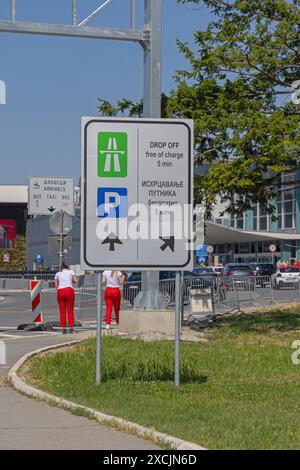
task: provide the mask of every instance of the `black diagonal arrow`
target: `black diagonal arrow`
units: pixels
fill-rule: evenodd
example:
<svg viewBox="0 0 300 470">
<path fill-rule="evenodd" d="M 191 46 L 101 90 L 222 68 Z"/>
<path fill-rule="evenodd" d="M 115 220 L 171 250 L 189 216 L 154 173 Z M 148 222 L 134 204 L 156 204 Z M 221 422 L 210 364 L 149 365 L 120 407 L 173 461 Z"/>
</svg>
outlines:
<svg viewBox="0 0 300 470">
<path fill-rule="evenodd" d="M 171 237 L 159 237 L 164 243 L 160 248 L 163 252 L 167 247 L 171 249 L 172 252 L 174 252 L 175 242 L 175 237 L 173 236 L 169 236 Z"/>
<path fill-rule="evenodd" d="M 106 245 L 104 244 L 109 244 L 109 251 L 115 251 L 115 244 L 119 244 L 121 245 L 123 244 L 119 239 L 114 233 L 112 233 L 100 244 Z"/>
<path fill-rule="evenodd" d="M 48 211 L 51 213 L 52 213 L 56 210 L 55 209 L 52 205 L 49 209 L 48 207 Z"/>
</svg>

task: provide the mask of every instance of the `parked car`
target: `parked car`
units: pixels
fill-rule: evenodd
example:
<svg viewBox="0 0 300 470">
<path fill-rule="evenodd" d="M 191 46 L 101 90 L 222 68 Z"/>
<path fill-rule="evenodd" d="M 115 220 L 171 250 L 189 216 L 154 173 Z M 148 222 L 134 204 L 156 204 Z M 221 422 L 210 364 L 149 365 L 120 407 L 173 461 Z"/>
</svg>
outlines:
<svg viewBox="0 0 300 470">
<path fill-rule="evenodd" d="M 207 276 L 216 277 L 221 275 L 221 272 L 216 268 L 212 266 L 210 266 L 201 268 L 200 267 L 194 268 L 193 272 L 198 275 L 201 276 Z"/>
<path fill-rule="evenodd" d="M 300 276 L 300 267 L 298 266 L 280 266 L 276 271 L 272 278 L 272 284 L 275 289 L 280 289 L 283 287 L 299 288 Z"/>
<path fill-rule="evenodd" d="M 230 263 L 225 265 L 224 270 L 224 276 L 233 280 L 229 282 L 225 281 L 227 284 L 228 289 L 235 287 L 238 287 L 243 290 L 255 290 L 255 279 L 251 267 L 249 263 Z"/>
<path fill-rule="evenodd" d="M 166 299 L 167 304 L 173 303 L 175 300 L 175 271 L 159 271 L 160 290 Z M 133 304 L 135 298 L 141 290 L 141 272 L 132 272 L 128 277 L 124 284 L 123 291 L 123 298 Z M 184 271 L 184 280 L 191 280 L 191 283 L 196 282 L 200 278 L 197 274 L 188 271 Z M 184 297 L 186 294 L 184 291 Z"/>
<path fill-rule="evenodd" d="M 253 274 L 256 278 L 256 286 L 261 287 L 265 287 L 266 285 L 270 285 L 271 279 L 275 272 L 275 268 L 273 264 L 271 263 L 250 263 L 250 266 Z"/>
<path fill-rule="evenodd" d="M 250 266 L 254 276 L 272 276 L 275 272 L 275 268 L 273 264 L 271 263 L 250 263 Z"/>
<path fill-rule="evenodd" d="M 253 272 L 251 268 L 250 264 L 242 263 L 230 263 L 225 265 L 224 270 L 224 276 L 229 277 L 238 277 L 249 276 L 253 276 Z"/>
</svg>

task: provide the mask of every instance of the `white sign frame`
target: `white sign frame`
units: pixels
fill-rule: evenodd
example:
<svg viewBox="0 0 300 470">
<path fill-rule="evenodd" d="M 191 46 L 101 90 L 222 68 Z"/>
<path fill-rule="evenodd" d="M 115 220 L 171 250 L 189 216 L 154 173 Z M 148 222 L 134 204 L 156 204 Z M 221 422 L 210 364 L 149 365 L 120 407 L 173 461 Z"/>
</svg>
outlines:
<svg viewBox="0 0 300 470">
<path fill-rule="evenodd" d="M 193 231 L 193 120 L 114 118 L 82 117 L 82 162 L 81 179 L 82 183 L 81 204 L 81 270 L 102 271 L 106 269 L 137 270 L 141 271 L 156 270 L 193 270 L 193 255 L 192 251 Z M 95 161 L 97 153 L 95 135 L 103 132 L 108 132 L 108 123 L 110 132 L 122 132 L 123 127 L 129 136 L 132 129 L 143 129 L 139 135 L 136 153 L 128 151 L 132 159 L 136 157 L 140 177 L 135 180 L 136 189 L 137 193 L 144 169 L 145 159 L 144 155 L 140 148 L 147 148 L 142 139 L 152 129 L 154 133 L 154 125 L 159 126 L 162 133 L 162 126 L 165 126 L 164 132 L 175 141 L 179 140 L 178 134 L 184 136 L 183 155 L 181 164 L 184 168 L 185 176 L 183 189 L 180 196 L 188 208 L 188 238 L 174 241 L 182 246 L 187 247 L 184 254 L 180 251 L 181 258 L 186 258 L 178 263 L 179 248 L 172 250 L 168 247 L 159 253 L 156 249 L 156 256 L 168 260 L 164 262 L 149 262 L 149 253 L 154 253 L 153 244 L 149 244 L 147 250 L 147 243 L 154 240 L 143 240 L 143 249 L 140 249 L 140 253 L 148 253 L 148 258 L 146 262 L 142 259 L 144 255 L 140 255 L 139 262 L 133 260 L 128 251 L 128 259 L 120 261 L 114 254 L 120 253 L 120 246 L 116 244 L 115 252 L 111 250 L 108 262 L 91 262 L 87 255 L 87 246 L 92 243 L 90 250 L 94 254 L 96 249 L 100 251 L 104 240 L 96 238 L 96 230 L 90 228 L 90 220 L 86 211 L 97 210 L 98 201 L 95 202 L 95 196 L 101 180 L 102 186 L 111 186 L 113 180 L 107 178 L 107 185 L 104 179 L 96 176 L 90 177 L 91 167 L 97 172 Z M 88 133 L 91 125 L 96 129 L 92 131 L 93 139 L 93 150 L 89 149 L 91 138 Z M 123 183 L 123 186 L 134 188 L 132 182 Z M 163 242 L 159 236 L 158 244 L 162 250 Z M 179 180 L 184 178 L 180 172 L 176 176 Z M 121 178 L 117 178 L 115 185 L 119 185 Z M 174 172 L 178 172 L 176 164 Z M 131 139 L 128 137 L 128 147 Z M 146 124 L 150 129 L 145 130 Z M 94 216 L 94 227 L 96 216 Z M 92 163 L 88 163 L 88 158 Z M 93 183 L 91 186 L 90 179 Z M 94 192 L 93 196 L 89 195 Z"/>
<path fill-rule="evenodd" d="M 29 176 L 28 205 L 28 215 L 46 215 L 50 216 L 53 214 L 62 210 L 71 216 L 75 216 L 74 199 L 74 177 L 55 177 L 49 176 L 41 177 Z M 49 189 L 45 190 L 46 181 L 49 181 L 47 188 L 54 187 L 63 188 L 63 191 L 53 191 Z M 69 200 L 62 199 L 64 196 L 68 196 Z"/>
</svg>

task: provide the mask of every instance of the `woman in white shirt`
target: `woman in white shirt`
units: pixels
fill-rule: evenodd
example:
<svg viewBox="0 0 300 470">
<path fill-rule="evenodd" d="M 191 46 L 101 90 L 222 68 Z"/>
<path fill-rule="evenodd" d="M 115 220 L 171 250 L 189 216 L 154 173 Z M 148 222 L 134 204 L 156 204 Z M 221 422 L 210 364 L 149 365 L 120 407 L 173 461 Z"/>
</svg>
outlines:
<svg viewBox="0 0 300 470">
<path fill-rule="evenodd" d="M 66 334 L 66 313 L 68 313 L 68 320 L 70 331 L 70 333 L 73 333 L 74 323 L 74 310 L 75 294 L 73 284 L 79 282 L 73 271 L 64 263 L 61 264 L 61 269 L 55 276 L 55 280 L 57 291 L 57 300 L 59 305 L 60 313 L 60 324 L 63 329 L 63 334 Z"/>
<path fill-rule="evenodd" d="M 102 282 L 106 287 L 105 291 L 106 313 L 106 329 L 110 331 L 112 311 L 114 306 L 116 318 L 117 328 L 119 324 L 119 315 L 121 299 L 121 294 L 120 289 L 124 282 L 124 278 L 123 274 L 119 271 L 103 271 Z"/>
</svg>

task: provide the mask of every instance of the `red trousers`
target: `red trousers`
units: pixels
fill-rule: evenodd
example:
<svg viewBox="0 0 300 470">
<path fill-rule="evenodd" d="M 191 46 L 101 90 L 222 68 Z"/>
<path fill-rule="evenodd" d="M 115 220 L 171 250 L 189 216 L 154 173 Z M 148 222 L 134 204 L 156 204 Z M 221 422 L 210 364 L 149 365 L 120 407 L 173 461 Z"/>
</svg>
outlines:
<svg viewBox="0 0 300 470">
<path fill-rule="evenodd" d="M 62 328 L 66 328 L 66 313 L 68 313 L 68 319 L 69 327 L 72 328 L 74 327 L 74 306 L 75 296 L 74 289 L 70 287 L 59 289 L 57 291 L 57 300 L 59 305 L 60 313 L 60 323 Z"/>
<path fill-rule="evenodd" d="M 114 308 L 116 316 L 116 323 L 119 324 L 119 315 L 121 299 L 121 295 L 120 290 L 119 288 L 115 288 L 107 287 L 105 291 L 106 313 L 106 324 L 109 325 L 111 324 L 112 309 Z"/>
</svg>

